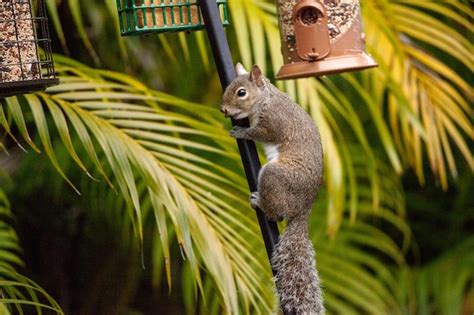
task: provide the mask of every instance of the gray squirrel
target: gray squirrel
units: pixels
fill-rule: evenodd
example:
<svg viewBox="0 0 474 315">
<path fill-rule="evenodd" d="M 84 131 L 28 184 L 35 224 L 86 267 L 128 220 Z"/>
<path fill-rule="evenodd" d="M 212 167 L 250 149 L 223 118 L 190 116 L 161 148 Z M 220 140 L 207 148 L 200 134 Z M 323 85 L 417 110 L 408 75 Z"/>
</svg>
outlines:
<svg viewBox="0 0 474 315">
<path fill-rule="evenodd" d="M 236 119 L 248 118 L 250 123 L 248 128 L 236 126 L 229 132 L 232 137 L 257 141 L 263 144 L 267 162 L 261 169 L 258 175 L 258 192 L 251 192 L 250 201 L 252 208 L 260 208 L 270 220 L 288 219 L 288 223 L 285 231 L 278 241 L 271 260 L 272 266 L 276 270 L 275 281 L 281 304 L 281 309 L 291 314 L 304 315 L 315 315 L 324 314 L 324 309 L 319 277 L 315 267 L 314 251 L 308 236 L 308 218 L 318 191 L 321 185 L 323 172 L 323 154 L 319 132 L 310 116 L 284 93 L 279 90 L 262 74 L 258 66 L 254 65 L 249 74 L 241 64 L 236 64 L 236 70 L 238 75 L 225 90 L 221 112 Z"/>
</svg>

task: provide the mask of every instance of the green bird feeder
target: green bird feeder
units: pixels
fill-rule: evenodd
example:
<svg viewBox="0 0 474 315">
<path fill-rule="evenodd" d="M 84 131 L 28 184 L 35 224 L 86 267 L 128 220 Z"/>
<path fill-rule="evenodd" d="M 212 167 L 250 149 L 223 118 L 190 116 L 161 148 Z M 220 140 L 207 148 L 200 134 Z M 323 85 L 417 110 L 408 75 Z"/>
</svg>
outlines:
<svg viewBox="0 0 474 315">
<path fill-rule="evenodd" d="M 123 36 L 144 35 L 158 33 L 199 30 L 204 28 L 204 24 L 198 0 L 117 0 L 117 3 L 121 33 Z M 216 0 L 223 25 L 229 25 L 226 0 Z"/>
</svg>

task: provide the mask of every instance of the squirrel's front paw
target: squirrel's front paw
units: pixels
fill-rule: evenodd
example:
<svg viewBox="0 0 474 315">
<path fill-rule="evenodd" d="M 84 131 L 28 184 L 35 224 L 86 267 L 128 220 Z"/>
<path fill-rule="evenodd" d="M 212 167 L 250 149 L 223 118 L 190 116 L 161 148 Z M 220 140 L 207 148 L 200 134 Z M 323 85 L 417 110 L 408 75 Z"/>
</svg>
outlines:
<svg viewBox="0 0 474 315">
<path fill-rule="evenodd" d="M 248 128 L 238 126 L 234 126 L 230 132 L 229 131 L 230 136 L 231 136 L 237 139 L 243 139 L 246 137 L 246 133 Z"/>
<path fill-rule="evenodd" d="M 252 192 L 250 198 L 250 203 L 252 208 L 255 209 L 261 206 L 259 204 L 260 200 L 260 196 L 259 192 Z"/>
</svg>

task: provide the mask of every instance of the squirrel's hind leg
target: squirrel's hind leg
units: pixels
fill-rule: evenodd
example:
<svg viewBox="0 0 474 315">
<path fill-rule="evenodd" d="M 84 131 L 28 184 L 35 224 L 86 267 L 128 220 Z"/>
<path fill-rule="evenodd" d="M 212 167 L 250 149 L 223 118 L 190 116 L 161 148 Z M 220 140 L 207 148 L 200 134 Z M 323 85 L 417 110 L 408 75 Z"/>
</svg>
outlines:
<svg viewBox="0 0 474 315">
<path fill-rule="evenodd" d="M 259 192 L 255 191 L 256 192 L 252 192 L 250 196 L 250 203 L 252 208 L 255 209 L 259 208 L 262 209 L 260 205 L 260 196 Z M 274 218 L 270 218 L 271 220 L 276 221 L 282 221 L 283 219 L 283 217 L 281 215 L 280 217 Z"/>
<path fill-rule="evenodd" d="M 261 170 L 259 175 L 258 192 L 259 194 L 258 205 L 269 219 L 275 221 L 280 221 L 287 217 L 287 190 L 281 178 L 282 172 L 281 167 L 276 163 L 267 163 Z"/>
</svg>

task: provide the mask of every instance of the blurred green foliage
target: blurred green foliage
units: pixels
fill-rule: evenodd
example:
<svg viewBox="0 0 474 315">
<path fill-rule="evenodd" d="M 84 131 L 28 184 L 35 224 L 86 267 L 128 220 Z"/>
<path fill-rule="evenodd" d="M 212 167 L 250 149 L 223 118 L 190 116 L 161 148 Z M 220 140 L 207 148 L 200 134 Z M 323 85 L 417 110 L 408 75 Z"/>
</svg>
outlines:
<svg viewBox="0 0 474 315">
<path fill-rule="evenodd" d="M 62 84 L 44 93 L 2 100 L 0 115 L 0 154 L 1 191 L 6 217 L 0 216 L 0 244 L 7 244 L 8 237 L 1 233 L 4 220 L 10 238 L 14 227 L 20 238 L 13 243 L 16 260 L 23 256 L 26 266 L 12 266 L 6 277 L 0 270 L 0 311 L 35 313 L 49 306 L 61 312 L 45 292 L 51 293 L 66 314 L 269 314 L 275 306 L 270 270 L 254 215 L 248 204 L 248 192 L 234 141 L 226 135 L 229 125 L 216 109 L 222 96 L 204 32 L 186 33 L 123 39 L 119 37 L 114 1 L 47 0 L 56 52 L 73 58 L 56 55 L 56 66 Z M 328 314 L 471 314 L 474 309 L 474 228 L 472 132 L 472 9 L 467 1 L 411 1 L 363 0 L 362 9 L 368 48 L 381 67 L 360 73 L 276 83 L 305 108 L 321 129 L 325 154 L 326 184 L 319 196 L 309 224 L 324 285 Z M 247 65 L 258 63 L 271 79 L 281 63 L 275 7 L 272 1 L 230 0 L 231 24 L 226 30 L 234 57 Z M 46 291 L 34 285 L 35 291 L 12 291 L 11 286 L 29 283 L 17 270 L 38 282 Z M 0 268 L 7 261 L 0 245 Z M 10 210 L 15 214 L 15 224 L 11 225 Z M 15 284 L 5 283 L 16 273 Z M 35 310 L 24 305 L 33 300 Z"/>
</svg>

